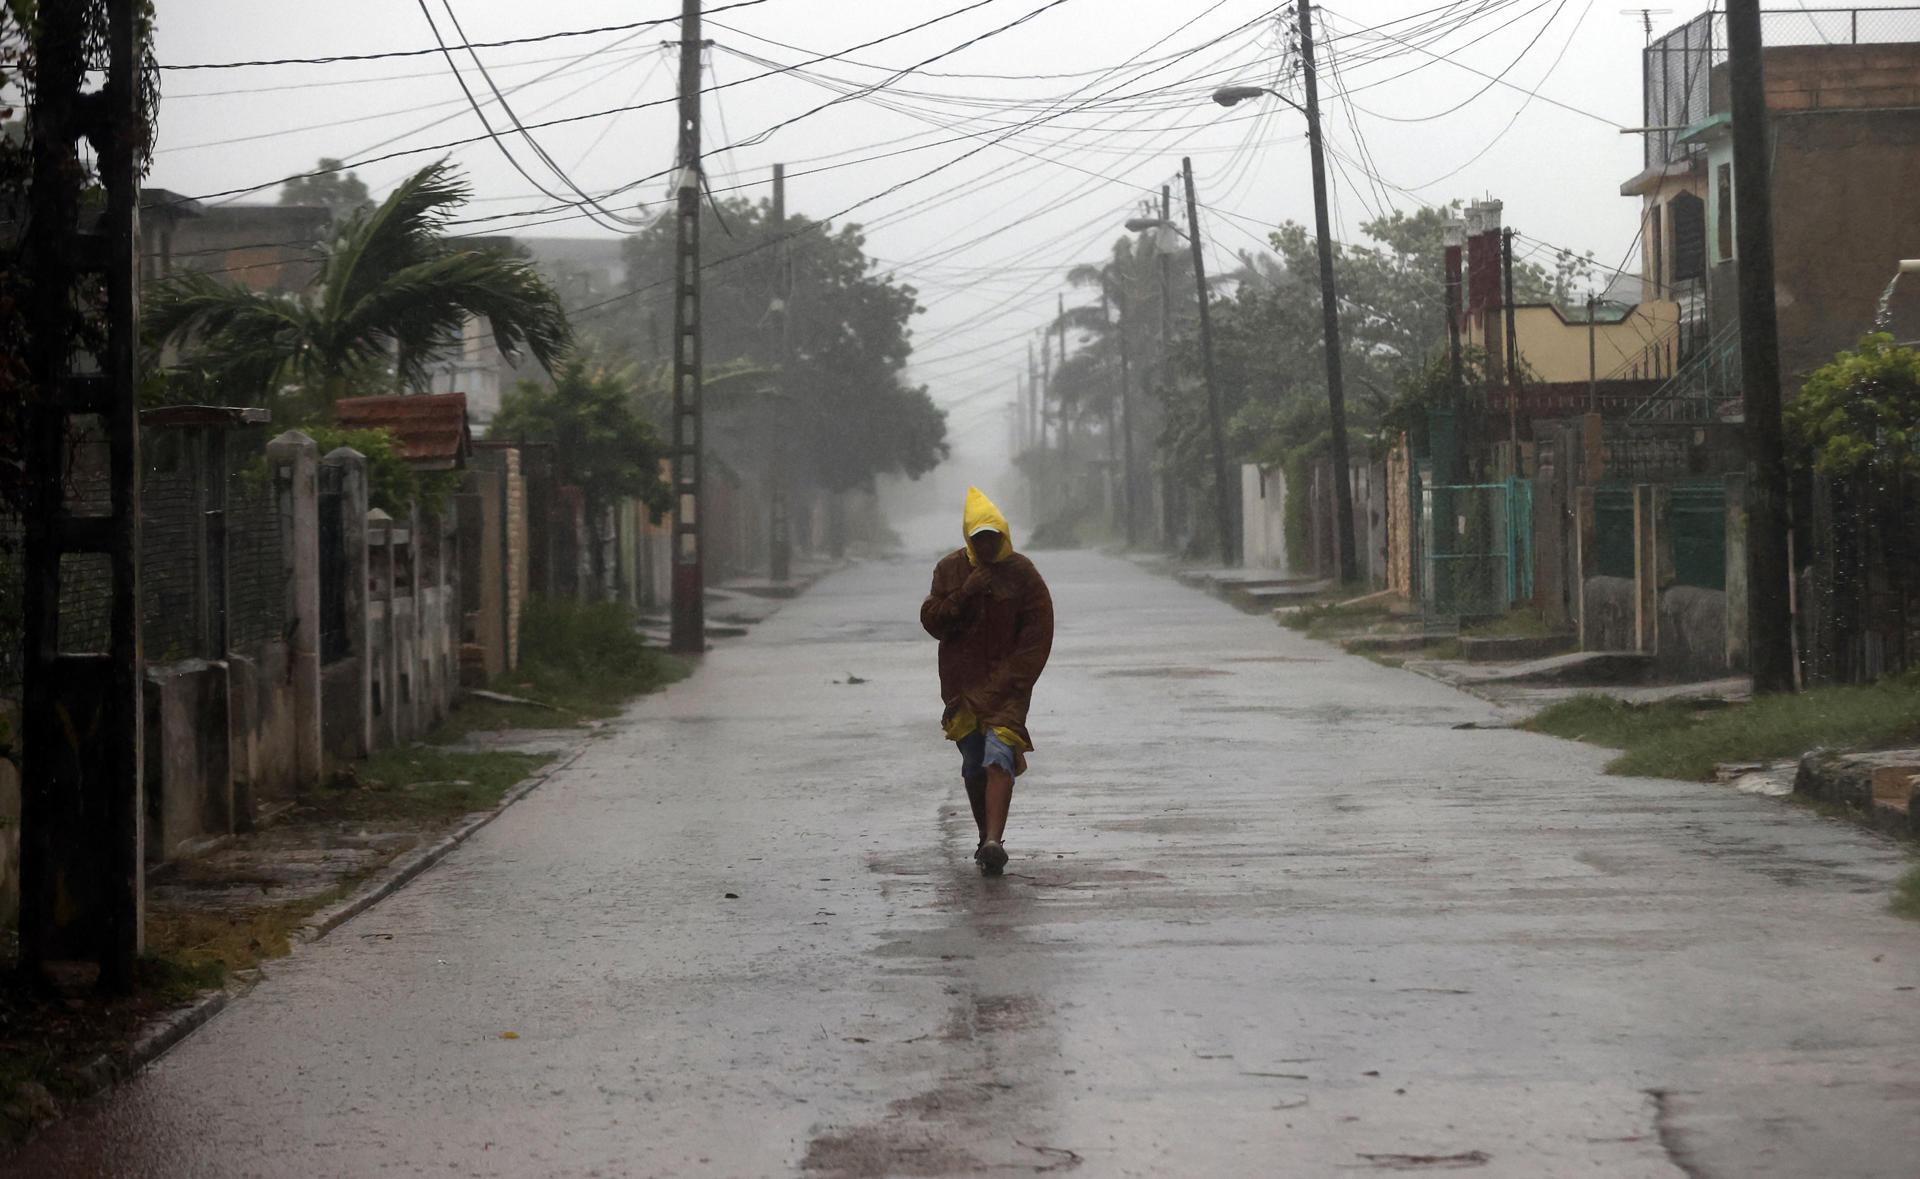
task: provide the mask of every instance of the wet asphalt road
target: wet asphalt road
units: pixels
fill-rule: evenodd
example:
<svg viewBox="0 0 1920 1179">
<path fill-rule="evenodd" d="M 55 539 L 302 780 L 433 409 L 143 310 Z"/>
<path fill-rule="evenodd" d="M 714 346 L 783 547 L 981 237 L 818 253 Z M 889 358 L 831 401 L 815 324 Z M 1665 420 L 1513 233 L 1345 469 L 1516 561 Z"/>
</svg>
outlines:
<svg viewBox="0 0 1920 1179">
<path fill-rule="evenodd" d="M 1456 1169 L 1483 1176 L 1914 1176 L 1920 1141 L 1920 930 L 1881 911 L 1903 859 L 1892 846 L 1844 825 L 1719 787 L 1603 777 L 1601 752 L 1523 733 L 1453 729 L 1492 712 L 1477 700 L 1313 643 L 1116 560 L 1041 553 L 1062 620 L 1052 663 L 1036 694 L 1034 767 L 1016 793 L 1006 878 L 981 880 L 952 749 L 939 740 L 932 646 L 915 621 L 930 562 L 862 565 L 831 577 L 664 695 L 645 701 L 574 764 L 410 887 L 274 969 L 266 982 L 89 1115 L 46 1134 L 5 1173 L 40 1176 L 550 1176 L 1007 1175 L 1320 1176 Z"/>
</svg>

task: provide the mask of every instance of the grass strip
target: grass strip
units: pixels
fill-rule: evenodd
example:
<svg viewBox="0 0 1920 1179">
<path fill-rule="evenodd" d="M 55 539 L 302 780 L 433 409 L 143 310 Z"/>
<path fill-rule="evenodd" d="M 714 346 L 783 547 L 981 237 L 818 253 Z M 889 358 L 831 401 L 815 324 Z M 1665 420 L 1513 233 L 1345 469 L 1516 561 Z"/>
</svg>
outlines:
<svg viewBox="0 0 1920 1179">
<path fill-rule="evenodd" d="M 326 785 L 302 798 L 312 818 L 324 821 L 413 821 L 439 825 L 498 805 L 507 790 L 550 760 L 547 756 L 507 752 L 463 752 L 423 745 L 385 750 L 330 778 Z"/>
<path fill-rule="evenodd" d="M 1606 766 L 1608 773 L 1696 780 L 1710 778 L 1719 763 L 1790 759 L 1817 747 L 1867 749 L 1920 740 L 1920 681 L 1901 678 L 1864 686 L 1848 685 L 1821 687 L 1796 694 L 1761 697 L 1740 703 L 1680 699 L 1640 705 L 1600 695 L 1585 695 L 1551 706 L 1530 720 L 1526 728 L 1623 751 Z"/>
<path fill-rule="evenodd" d="M 1888 905 L 1889 912 L 1907 919 L 1920 921 L 1920 865 L 1916 865 L 1905 873 L 1895 886 L 1894 894 Z"/>
</svg>

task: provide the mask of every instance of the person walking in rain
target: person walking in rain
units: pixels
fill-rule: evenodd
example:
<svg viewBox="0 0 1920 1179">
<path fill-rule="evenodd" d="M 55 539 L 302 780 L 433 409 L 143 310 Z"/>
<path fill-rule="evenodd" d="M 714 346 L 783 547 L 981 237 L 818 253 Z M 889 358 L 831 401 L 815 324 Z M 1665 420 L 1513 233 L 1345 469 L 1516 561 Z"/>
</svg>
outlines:
<svg viewBox="0 0 1920 1179">
<path fill-rule="evenodd" d="M 1003 843 L 1015 778 L 1026 769 L 1025 754 L 1034 748 L 1026 724 L 1033 688 L 1049 657 L 1053 634 L 1053 606 L 1047 586 L 1032 561 L 1015 551 L 1006 518 L 982 492 L 970 486 L 964 508 L 963 547 L 939 560 L 920 613 L 923 628 L 939 642 L 938 658 L 945 736 L 959 745 L 964 783 L 981 840 L 973 857 L 985 875 L 1000 875 L 1008 859 Z"/>
</svg>

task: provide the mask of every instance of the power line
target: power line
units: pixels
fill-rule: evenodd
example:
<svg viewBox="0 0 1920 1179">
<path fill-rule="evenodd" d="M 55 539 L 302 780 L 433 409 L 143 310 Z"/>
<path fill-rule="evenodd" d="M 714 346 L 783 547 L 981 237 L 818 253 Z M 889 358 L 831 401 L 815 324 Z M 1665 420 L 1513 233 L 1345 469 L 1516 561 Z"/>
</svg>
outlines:
<svg viewBox="0 0 1920 1179">
<path fill-rule="evenodd" d="M 177 72 L 308 65 L 318 65 L 439 55 L 449 49 L 470 50 L 532 44 L 567 38 L 647 29 L 677 23 L 679 18 L 674 17 L 486 42 L 467 42 L 450 46 L 442 45 L 419 49 L 305 58 L 289 58 L 210 63 L 162 64 L 160 70 Z M 718 13 L 764 4 L 769 0 L 738 0 L 734 3 L 711 10 Z"/>
<path fill-rule="evenodd" d="M 745 147 L 764 142 L 779 130 L 855 97 L 883 89 L 925 66 L 947 58 L 1037 18 L 1044 13 L 1067 3 L 1072 0 L 1048 0 L 1040 6 L 1015 19 L 911 66 L 895 72 L 881 82 L 875 83 L 856 94 L 837 97 L 815 107 L 775 123 L 743 141 L 728 147 Z M 993 0 L 982 0 L 975 8 Z"/>
<path fill-rule="evenodd" d="M 1440 61 L 1523 93 L 1530 93 L 1526 88 L 1496 77 L 1445 54 L 1437 52 L 1376 30 L 1380 36 Z M 1622 124 L 1598 114 L 1543 95 L 1534 95 L 1538 100 L 1604 124 L 1617 130 L 1622 128 Z M 1379 85 L 1392 78 L 1367 84 L 1368 86 Z"/>
<path fill-rule="evenodd" d="M 600 226 L 617 231 L 623 227 L 637 227 L 643 223 L 612 212 L 577 185 L 527 129 L 487 70 L 476 50 L 468 49 L 474 65 L 508 119 L 535 154 L 567 188 L 581 198 L 582 211 Z M 544 194 L 555 200 L 568 200 L 548 189 L 523 168 L 495 131 L 454 60 L 450 48 L 446 53 L 449 68 L 489 136 L 514 169 Z M 426 0 L 417 0 L 437 42 L 442 40 Z M 456 33 L 464 38 L 465 34 L 449 0 L 441 0 Z M 601 216 L 614 223 L 609 225 Z"/>
</svg>

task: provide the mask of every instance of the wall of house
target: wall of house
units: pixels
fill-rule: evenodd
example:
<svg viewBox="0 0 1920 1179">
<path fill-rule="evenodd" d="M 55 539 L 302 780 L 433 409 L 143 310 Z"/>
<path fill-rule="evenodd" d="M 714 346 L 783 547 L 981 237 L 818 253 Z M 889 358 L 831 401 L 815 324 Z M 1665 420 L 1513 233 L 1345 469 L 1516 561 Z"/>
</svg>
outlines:
<svg viewBox="0 0 1920 1179">
<path fill-rule="evenodd" d="M 1529 305 L 1515 309 L 1516 342 L 1530 379 L 1546 383 L 1584 383 L 1594 371 L 1600 380 L 1666 375 L 1672 364 L 1671 347 L 1677 333 L 1680 309 L 1674 301 L 1655 299 L 1634 306 L 1619 323 L 1599 322 L 1592 328 L 1593 365 L 1589 360 L 1589 328 L 1584 319 L 1570 320 L 1554 305 Z"/>
<path fill-rule="evenodd" d="M 1879 300 L 1902 259 L 1920 256 L 1920 217 L 1914 216 L 1914 192 L 1920 192 L 1920 44 L 1773 47 L 1766 51 L 1765 68 L 1772 137 L 1776 289 L 1783 375 L 1790 397 L 1803 377 L 1870 330 Z M 1723 133 L 1712 139 L 1705 164 L 1715 325 L 1731 325 L 1737 314 L 1737 250 L 1722 250 L 1721 210 L 1729 205 L 1720 195 L 1732 163 L 1731 141 Z M 1920 338 L 1920 284 L 1911 284 L 1894 299 L 1893 326 L 1898 339 Z M 1712 78 L 1714 110 L 1727 110 L 1725 67 L 1717 67 Z"/>
<path fill-rule="evenodd" d="M 205 205 L 200 216 L 181 218 L 172 229 L 164 262 L 171 271 L 209 273 L 257 291 L 301 291 L 312 284 L 319 272 L 318 247 L 328 232 L 330 213 L 324 206 L 243 205 Z"/>
<path fill-rule="evenodd" d="M 470 317 L 463 327 L 460 339 L 453 347 L 430 362 L 428 386 L 423 393 L 466 393 L 471 424 L 476 434 L 483 433 L 499 410 L 504 393 L 512 388 L 516 378 L 513 364 L 498 348 L 486 321 Z"/>
</svg>

